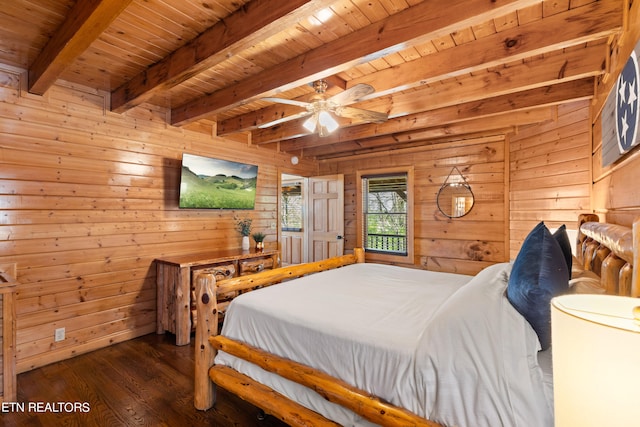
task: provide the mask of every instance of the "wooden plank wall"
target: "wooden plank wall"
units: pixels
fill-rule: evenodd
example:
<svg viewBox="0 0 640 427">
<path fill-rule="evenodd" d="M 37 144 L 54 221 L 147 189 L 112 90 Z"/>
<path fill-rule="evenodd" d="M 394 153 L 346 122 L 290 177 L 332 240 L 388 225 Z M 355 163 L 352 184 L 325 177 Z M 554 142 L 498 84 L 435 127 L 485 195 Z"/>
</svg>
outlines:
<svg viewBox="0 0 640 427">
<path fill-rule="evenodd" d="M 593 175 L 593 208 L 595 213 L 599 215 L 601 221 L 611 222 L 631 227 L 636 218 L 640 217 L 640 177 L 640 149 L 636 148 L 628 155 L 615 163 L 604 168 L 602 166 L 602 123 L 599 117 L 594 124 L 593 153 L 592 157 Z"/>
<path fill-rule="evenodd" d="M 4 397 L 4 375 L 5 375 L 3 367 L 4 367 L 5 357 L 3 349 L 5 343 L 5 339 L 2 325 L 4 325 L 5 317 L 2 309 L 6 295 L 0 293 L 0 403 L 6 400 Z"/>
<path fill-rule="evenodd" d="M 592 109 L 593 126 L 592 163 L 593 176 L 592 203 L 594 212 L 600 216 L 600 220 L 628 226 L 632 225 L 635 219 L 640 217 L 640 192 L 637 187 L 640 180 L 640 147 L 636 147 L 621 159 L 606 167 L 602 168 L 602 120 L 613 120 L 612 116 L 606 117 L 604 111 L 604 106 L 611 91 L 616 90 L 617 79 L 635 47 L 640 41 L 640 2 L 636 1 L 629 4 L 626 31 L 613 41 L 610 61 L 607 65 L 610 73 L 609 78 L 598 80 L 595 90 L 595 96 Z"/>
<path fill-rule="evenodd" d="M 26 75 L 20 70 L 0 67 L 0 262 L 17 262 L 20 281 L 17 304 L 17 334 L 18 372 L 23 371 L 155 331 L 156 308 L 154 259 L 161 256 L 203 251 L 215 248 L 240 248 L 241 236 L 235 229 L 234 214 L 246 215 L 254 218 L 254 231 L 261 230 L 267 233 L 267 247 L 276 247 L 277 190 L 280 167 L 291 173 L 314 170 L 315 165 L 302 160 L 295 169 L 290 165 L 289 157 L 242 143 L 216 138 L 208 134 L 175 128 L 167 125 L 167 111 L 140 107 L 124 115 L 109 112 L 107 95 L 88 89 L 61 84 L 53 87 L 42 97 L 29 94 L 25 91 Z M 257 205 L 254 211 L 181 210 L 177 208 L 180 162 L 183 151 L 259 165 Z M 66 340 L 54 343 L 54 329 L 66 328 Z"/>
<path fill-rule="evenodd" d="M 576 230 L 578 214 L 591 212 L 591 172 L 590 149 L 591 134 L 590 121 L 590 105 L 588 100 L 574 103 L 558 106 L 557 120 L 548 123 L 521 128 L 516 135 L 510 135 L 510 259 L 515 258 L 525 237 L 540 220 L 553 229 L 565 223 L 568 229 Z"/>
<path fill-rule="evenodd" d="M 474 274 L 490 264 L 507 260 L 508 254 L 505 238 L 507 226 L 505 199 L 505 144 L 503 136 L 494 136 L 468 141 L 456 141 L 409 149 L 321 162 L 319 174 L 343 173 L 345 180 L 345 249 L 352 249 L 356 243 L 356 171 L 413 164 L 415 173 L 415 211 L 414 264 L 430 270 Z M 439 212 L 436 203 L 437 191 L 451 171 L 453 166 L 457 166 L 470 184 L 476 200 L 474 207 L 466 217 L 450 220 Z"/>
</svg>

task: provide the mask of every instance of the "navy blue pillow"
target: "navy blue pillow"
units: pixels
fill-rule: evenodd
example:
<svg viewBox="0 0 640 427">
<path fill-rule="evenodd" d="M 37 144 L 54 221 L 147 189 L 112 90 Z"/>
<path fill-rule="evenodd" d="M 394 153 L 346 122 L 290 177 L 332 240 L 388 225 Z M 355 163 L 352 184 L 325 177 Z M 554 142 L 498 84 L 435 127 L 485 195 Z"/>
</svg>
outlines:
<svg viewBox="0 0 640 427">
<path fill-rule="evenodd" d="M 569 274 L 571 274 L 573 257 L 570 240 L 567 233 L 565 224 L 564 224 L 556 230 L 553 234 L 553 236 L 559 244 L 563 252 L 566 263 L 568 268 Z"/>
<path fill-rule="evenodd" d="M 507 298 L 519 313 L 523 315 L 537 333 L 542 349 L 546 350 L 551 345 L 550 302 L 552 298 L 568 291 L 570 275 L 563 252 L 559 244 L 542 221 L 526 237 L 513 265 L 507 288 Z"/>
</svg>

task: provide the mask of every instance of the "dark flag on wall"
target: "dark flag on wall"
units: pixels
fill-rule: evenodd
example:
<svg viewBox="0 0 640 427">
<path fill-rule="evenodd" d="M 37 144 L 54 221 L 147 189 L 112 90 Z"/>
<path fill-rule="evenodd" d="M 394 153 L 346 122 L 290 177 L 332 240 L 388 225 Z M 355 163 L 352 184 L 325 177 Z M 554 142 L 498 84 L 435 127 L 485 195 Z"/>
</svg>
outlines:
<svg viewBox="0 0 640 427">
<path fill-rule="evenodd" d="M 640 139 L 638 134 L 639 124 L 640 85 L 639 78 L 638 56 L 640 56 L 640 43 L 638 43 L 625 65 L 616 83 L 608 97 L 602 115 L 602 136 L 603 140 L 602 165 L 606 166 L 614 162 L 639 144 Z"/>
</svg>

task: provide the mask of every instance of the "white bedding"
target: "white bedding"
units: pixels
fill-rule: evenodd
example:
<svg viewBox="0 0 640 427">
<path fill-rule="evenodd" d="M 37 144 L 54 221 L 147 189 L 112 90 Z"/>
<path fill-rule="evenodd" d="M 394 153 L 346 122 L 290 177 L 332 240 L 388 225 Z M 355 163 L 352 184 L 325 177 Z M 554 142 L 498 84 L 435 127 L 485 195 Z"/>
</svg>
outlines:
<svg viewBox="0 0 640 427">
<path fill-rule="evenodd" d="M 544 393 L 542 372 L 537 364 L 538 338 L 529 325 L 511 306 L 503 295 L 510 264 L 500 264 L 489 268 L 474 277 L 375 264 L 355 264 L 245 294 L 234 300 L 227 311 L 222 334 L 317 368 L 419 415 L 447 425 L 470 426 L 552 426 L 551 410 Z M 326 401 L 313 391 L 261 370 L 253 365 L 220 352 L 214 363 L 231 366 L 344 426 L 365 426 L 370 424 L 349 411 Z"/>
</svg>

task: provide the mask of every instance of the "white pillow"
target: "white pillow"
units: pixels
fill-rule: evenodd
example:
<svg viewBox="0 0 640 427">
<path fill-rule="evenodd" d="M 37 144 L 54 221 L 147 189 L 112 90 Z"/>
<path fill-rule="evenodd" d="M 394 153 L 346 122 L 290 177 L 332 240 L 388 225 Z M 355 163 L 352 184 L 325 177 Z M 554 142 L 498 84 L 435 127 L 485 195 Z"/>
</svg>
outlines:
<svg viewBox="0 0 640 427">
<path fill-rule="evenodd" d="M 537 354 L 540 347 L 537 335 L 525 318 L 512 306 L 505 295 L 511 264 L 503 263 L 488 267 L 476 275 L 472 280 L 457 291 L 437 309 L 421 341 L 417 355 L 418 370 L 424 378 L 426 394 L 424 398 L 429 418 L 447 425 L 482 426 L 506 425 L 527 427 L 553 425 L 553 415 L 552 406 L 545 391 L 542 371 L 538 365 Z"/>
</svg>

